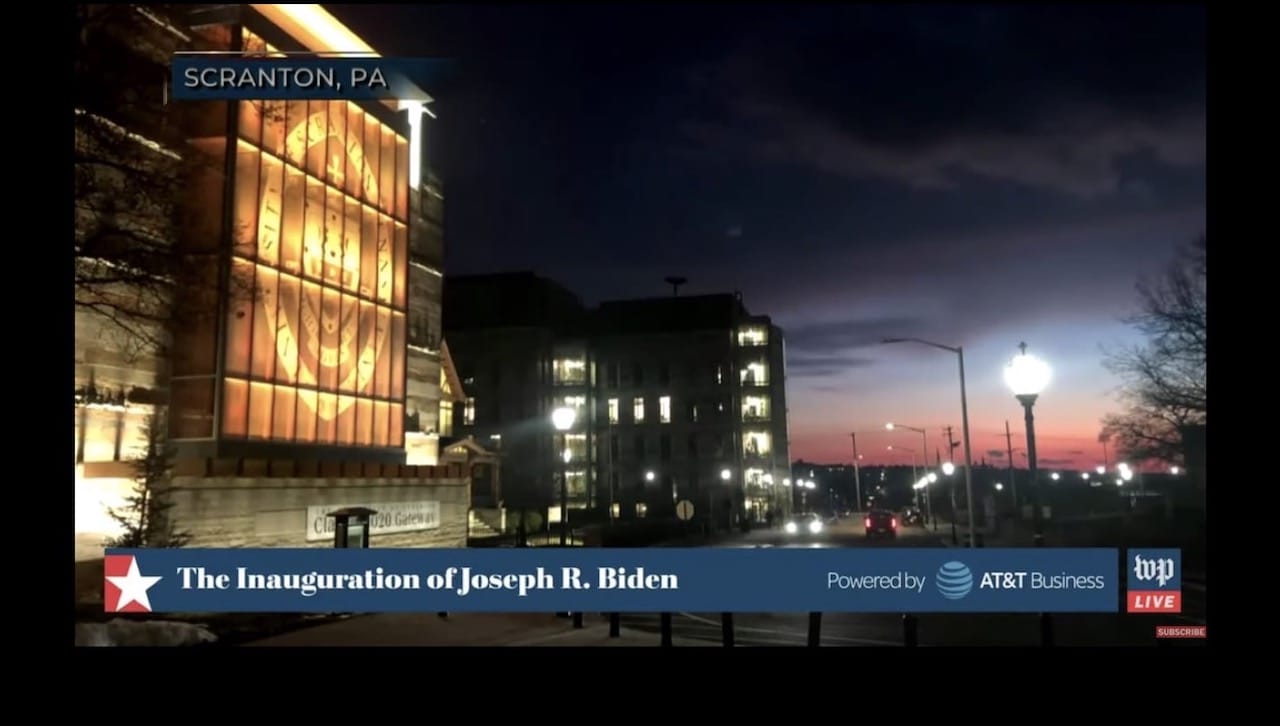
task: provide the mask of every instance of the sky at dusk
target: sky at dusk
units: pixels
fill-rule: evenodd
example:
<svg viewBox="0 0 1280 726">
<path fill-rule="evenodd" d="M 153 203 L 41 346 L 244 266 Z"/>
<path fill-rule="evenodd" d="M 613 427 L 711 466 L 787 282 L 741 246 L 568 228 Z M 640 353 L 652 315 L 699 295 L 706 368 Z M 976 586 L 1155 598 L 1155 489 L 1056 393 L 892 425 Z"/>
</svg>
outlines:
<svg viewBox="0 0 1280 726">
<path fill-rule="evenodd" d="M 916 336 L 965 347 L 974 458 L 1001 464 L 1006 419 L 1022 447 L 1021 408 L 1002 385 L 1001 369 L 1022 341 L 1054 367 L 1054 380 L 1036 407 L 1038 449 L 1044 467 L 1091 467 L 1100 462 L 1099 419 L 1113 409 L 1116 382 L 1102 367 L 1102 348 L 1136 341 L 1120 318 L 1134 309 L 1137 278 L 1158 273 L 1178 247 L 1202 233 L 1205 223 L 1205 9 L 1194 5 L 785 5 L 558 5 L 527 6 L 328 6 L 384 54 L 455 57 L 456 73 L 436 94 L 431 159 L 445 183 L 447 274 L 532 270 L 578 291 L 586 301 L 667 294 L 665 275 L 687 276 L 686 294 L 740 290 L 750 311 L 770 315 L 786 332 L 792 458 L 835 463 L 852 459 L 849 432 L 858 431 L 863 462 L 910 461 L 885 449 L 892 444 L 920 449 L 920 434 L 883 432 L 888 419 L 927 429 L 931 458 L 946 425 L 961 427 L 956 356 L 926 347 L 880 345 L 884 336 Z"/>
</svg>

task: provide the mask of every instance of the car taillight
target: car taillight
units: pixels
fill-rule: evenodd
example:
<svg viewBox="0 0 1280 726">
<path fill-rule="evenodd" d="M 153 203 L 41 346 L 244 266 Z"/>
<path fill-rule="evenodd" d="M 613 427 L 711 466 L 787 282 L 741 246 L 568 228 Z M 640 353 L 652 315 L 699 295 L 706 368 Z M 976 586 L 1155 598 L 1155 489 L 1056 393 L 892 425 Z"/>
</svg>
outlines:
<svg viewBox="0 0 1280 726">
<path fill-rule="evenodd" d="M 897 518 L 893 518 L 891 521 L 891 527 L 895 529 L 897 528 L 898 524 Z"/>
<path fill-rule="evenodd" d="M 864 524 L 865 528 L 871 528 L 872 524 L 872 519 L 869 518 L 865 519 Z"/>
</svg>

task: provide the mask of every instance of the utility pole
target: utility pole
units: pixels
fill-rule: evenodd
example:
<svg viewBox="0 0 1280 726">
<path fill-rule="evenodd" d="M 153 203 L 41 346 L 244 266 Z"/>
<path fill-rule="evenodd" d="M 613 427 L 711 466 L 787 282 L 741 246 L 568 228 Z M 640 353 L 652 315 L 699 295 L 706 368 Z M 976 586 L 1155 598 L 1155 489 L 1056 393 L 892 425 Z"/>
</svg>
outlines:
<svg viewBox="0 0 1280 726">
<path fill-rule="evenodd" d="M 856 442 L 856 433 L 850 433 L 851 438 L 853 458 L 853 463 L 855 478 L 855 491 L 857 499 L 856 510 L 860 515 L 862 511 L 862 503 L 860 481 L 860 476 L 859 457 Z"/>
<path fill-rule="evenodd" d="M 949 483 L 949 487 L 951 510 L 951 536 L 953 545 L 958 545 L 958 537 L 956 520 L 957 516 L 956 483 L 953 478 Z M 953 439 L 953 431 L 951 426 L 947 426 L 946 430 L 949 447 L 949 459 L 955 449 L 956 445 Z"/>
<path fill-rule="evenodd" d="M 1014 465 L 1010 426 L 1008 420 L 1006 420 L 1006 438 L 1009 476 L 1011 485 L 1012 496 L 1015 507 L 1015 514 L 1020 513 L 1019 503 L 1016 486 L 1015 469 Z"/>
</svg>

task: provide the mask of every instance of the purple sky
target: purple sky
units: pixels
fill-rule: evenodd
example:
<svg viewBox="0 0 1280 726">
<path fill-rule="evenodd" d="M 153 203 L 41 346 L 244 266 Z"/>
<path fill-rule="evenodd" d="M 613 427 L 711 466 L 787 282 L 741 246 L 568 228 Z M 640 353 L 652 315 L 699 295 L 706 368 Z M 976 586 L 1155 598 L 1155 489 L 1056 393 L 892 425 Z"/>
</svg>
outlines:
<svg viewBox="0 0 1280 726">
<path fill-rule="evenodd" d="M 535 6 L 329 6 L 386 54 L 454 56 L 459 72 L 439 90 L 431 154 L 445 182 L 448 274 L 529 269 L 560 281 L 592 300 L 665 294 L 664 275 L 686 275 L 688 293 L 740 290 L 751 311 L 769 314 L 787 331 L 792 457 L 829 462 L 850 460 L 849 432 L 878 430 L 889 419 L 928 429 L 933 448 L 944 425 L 960 426 L 955 356 L 923 347 L 878 345 L 884 335 L 925 337 L 966 348 L 975 458 L 1002 447 L 1005 419 L 1020 433 L 1022 411 L 1001 383 L 1001 368 L 1022 340 L 1054 366 L 1055 379 L 1037 407 L 1040 454 L 1047 466 L 1099 464 L 1098 421 L 1114 404 L 1114 382 L 1102 368 L 1102 346 L 1133 342 L 1119 318 L 1133 309 L 1137 276 L 1158 272 L 1178 246 L 1201 234 L 1205 223 L 1205 8 L 1196 5 L 1017 5 L 728 6 L 566 4 Z M 865 434 L 864 460 L 886 460 L 886 445 L 918 446 L 919 434 Z"/>
</svg>

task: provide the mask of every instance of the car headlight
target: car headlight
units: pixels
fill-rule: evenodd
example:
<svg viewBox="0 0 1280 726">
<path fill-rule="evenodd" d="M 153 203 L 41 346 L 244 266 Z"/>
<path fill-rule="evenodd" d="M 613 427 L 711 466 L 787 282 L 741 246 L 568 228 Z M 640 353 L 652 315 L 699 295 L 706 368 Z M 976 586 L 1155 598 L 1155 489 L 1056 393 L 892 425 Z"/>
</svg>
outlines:
<svg viewBox="0 0 1280 726">
<path fill-rule="evenodd" d="M 792 534 L 796 533 L 797 529 L 797 525 L 793 522 L 789 522 L 785 525 L 785 529 L 787 533 Z"/>
<path fill-rule="evenodd" d="M 820 532 L 822 529 L 822 523 L 818 521 L 814 521 L 809 524 L 809 528 L 810 532 L 815 534 Z"/>
</svg>

